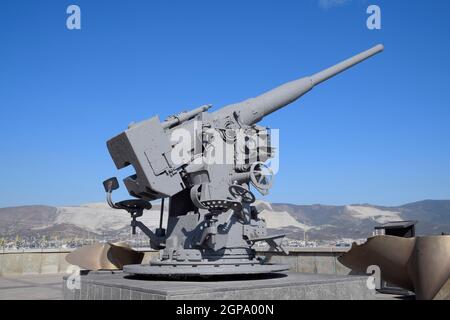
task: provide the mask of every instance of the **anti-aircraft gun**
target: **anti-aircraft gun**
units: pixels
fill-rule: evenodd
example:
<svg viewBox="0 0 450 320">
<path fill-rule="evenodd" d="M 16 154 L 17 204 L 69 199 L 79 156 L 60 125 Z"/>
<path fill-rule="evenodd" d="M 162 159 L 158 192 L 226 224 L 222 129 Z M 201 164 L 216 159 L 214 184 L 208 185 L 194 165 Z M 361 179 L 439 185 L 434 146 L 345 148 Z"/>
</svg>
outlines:
<svg viewBox="0 0 450 320">
<path fill-rule="evenodd" d="M 126 130 L 107 142 L 108 149 L 117 168 L 121 169 L 131 165 L 136 173 L 123 180 L 130 195 L 138 199 L 114 203 L 111 198 L 111 191 L 118 188 L 117 178 L 112 178 L 103 182 L 108 195 L 108 202 L 112 207 L 129 211 L 131 215 L 133 232 L 139 227 L 150 239 L 151 248 L 160 250 L 160 256 L 148 265 L 131 265 L 123 267 L 125 272 L 136 274 L 200 275 L 267 273 L 287 270 L 286 266 L 265 263 L 264 259 L 257 258 L 253 247 L 256 242 L 267 242 L 273 249 L 286 252 L 282 244 L 283 234 L 268 235 L 265 221 L 259 215 L 251 185 L 264 196 L 272 185 L 274 172 L 267 163 L 276 154 L 271 142 L 270 129 L 257 125 L 263 118 L 293 102 L 319 84 L 372 56 L 384 50 L 382 45 L 378 45 L 351 58 L 313 75 L 286 83 L 257 97 L 224 107 L 212 113 L 207 112 L 211 106 L 207 105 L 172 116 L 161 122 L 157 116 L 129 126 Z M 150 201 L 161 199 L 161 227 L 153 232 L 137 219 L 143 214 L 143 210 L 151 208 Z M 163 228 L 162 223 L 165 197 L 169 199 L 167 227 Z"/>
</svg>

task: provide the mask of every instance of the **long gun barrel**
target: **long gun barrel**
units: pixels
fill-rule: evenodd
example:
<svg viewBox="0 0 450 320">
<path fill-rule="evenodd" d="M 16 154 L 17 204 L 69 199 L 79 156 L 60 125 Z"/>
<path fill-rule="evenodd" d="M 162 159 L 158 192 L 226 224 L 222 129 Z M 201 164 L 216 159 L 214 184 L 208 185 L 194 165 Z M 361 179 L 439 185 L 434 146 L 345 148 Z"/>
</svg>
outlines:
<svg viewBox="0 0 450 320">
<path fill-rule="evenodd" d="M 228 105 L 212 114 L 217 118 L 222 118 L 235 113 L 239 118 L 240 122 L 247 125 L 251 125 L 257 123 L 264 117 L 293 102 L 312 89 L 315 85 L 319 84 L 380 52 L 385 48 L 380 44 L 372 48 L 311 76 L 302 78 L 286 83 L 255 98 L 253 98 L 234 104 Z"/>
</svg>

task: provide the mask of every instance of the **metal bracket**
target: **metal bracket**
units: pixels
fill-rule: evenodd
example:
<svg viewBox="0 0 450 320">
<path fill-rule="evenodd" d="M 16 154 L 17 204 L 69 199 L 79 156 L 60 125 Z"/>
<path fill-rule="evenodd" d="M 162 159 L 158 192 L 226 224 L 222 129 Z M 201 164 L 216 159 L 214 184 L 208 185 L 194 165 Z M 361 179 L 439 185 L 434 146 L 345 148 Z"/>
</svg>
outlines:
<svg viewBox="0 0 450 320">
<path fill-rule="evenodd" d="M 278 252 L 282 252 L 288 256 L 289 252 L 283 245 L 282 247 L 282 241 L 285 236 L 284 234 L 278 234 L 280 235 L 275 235 L 257 238 L 249 239 L 248 240 L 252 245 L 257 242 L 261 241 L 265 241 L 270 247 L 270 249 L 272 249 Z"/>
</svg>

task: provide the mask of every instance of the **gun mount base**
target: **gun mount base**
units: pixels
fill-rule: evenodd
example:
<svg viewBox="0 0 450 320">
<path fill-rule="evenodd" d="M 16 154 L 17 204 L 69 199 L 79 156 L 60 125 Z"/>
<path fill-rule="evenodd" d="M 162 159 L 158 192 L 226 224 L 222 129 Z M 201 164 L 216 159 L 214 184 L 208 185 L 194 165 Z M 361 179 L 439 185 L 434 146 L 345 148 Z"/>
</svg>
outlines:
<svg viewBox="0 0 450 320">
<path fill-rule="evenodd" d="M 223 264 L 218 263 L 214 264 L 213 263 L 183 264 L 174 263 L 170 265 L 155 265 L 149 264 L 142 265 L 138 264 L 134 265 L 128 265 L 124 266 L 123 271 L 129 274 L 146 276 L 175 277 L 215 276 L 220 275 L 245 275 L 266 274 L 280 272 L 289 270 L 288 265 L 274 264 L 262 264 L 258 261 L 255 261 L 254 264 L 249 263 Z"/>
</svg>

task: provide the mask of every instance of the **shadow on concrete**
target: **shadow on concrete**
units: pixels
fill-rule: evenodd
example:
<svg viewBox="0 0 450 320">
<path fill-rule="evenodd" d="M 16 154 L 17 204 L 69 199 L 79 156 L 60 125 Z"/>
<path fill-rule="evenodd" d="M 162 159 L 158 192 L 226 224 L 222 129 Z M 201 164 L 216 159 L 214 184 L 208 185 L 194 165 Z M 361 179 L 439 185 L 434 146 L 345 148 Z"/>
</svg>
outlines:
<svg viewBox="0 0 450 320">
<path fill-rule="evenodd" d="M 277 273 L 269 273 L 267 274 L 259 274 L 245 275 L 241 274 L 231 275 L 207 275 L 203 276 L 197 275 L 125 275 L 123 278 L 133 280 L 161 281 L 175 281 L 200 282 L 235 281 L 243 281 L 260 280 L 275 279 L 287 277 L 287 274 Z"/>
</svg>

